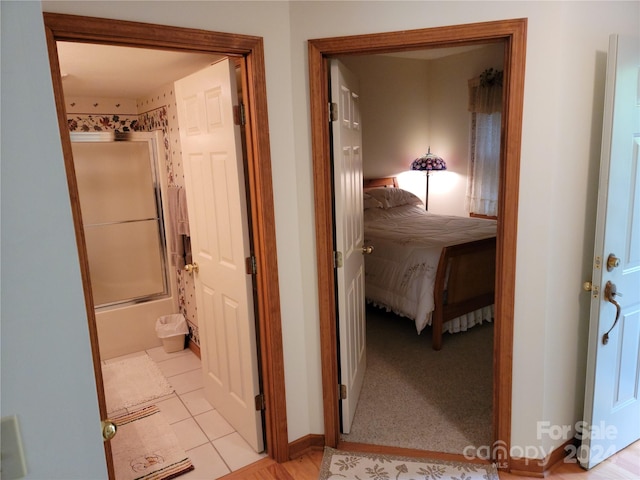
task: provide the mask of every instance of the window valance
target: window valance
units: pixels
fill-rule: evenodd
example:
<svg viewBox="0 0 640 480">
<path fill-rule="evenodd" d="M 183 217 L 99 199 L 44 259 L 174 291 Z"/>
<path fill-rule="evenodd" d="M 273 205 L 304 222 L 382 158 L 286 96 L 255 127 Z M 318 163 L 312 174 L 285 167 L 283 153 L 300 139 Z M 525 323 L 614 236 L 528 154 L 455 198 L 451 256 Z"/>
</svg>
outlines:
<svg viewBox="0 0 640 480">
<path fill-rule="evenodd" d="M 503 81 L 503 71 L 490 68 L 482 72 L 480 76 L 468 80 L 469 96 L 468 112 L 481 113 L 489 114 L 502 111 Z"/>
</svg>

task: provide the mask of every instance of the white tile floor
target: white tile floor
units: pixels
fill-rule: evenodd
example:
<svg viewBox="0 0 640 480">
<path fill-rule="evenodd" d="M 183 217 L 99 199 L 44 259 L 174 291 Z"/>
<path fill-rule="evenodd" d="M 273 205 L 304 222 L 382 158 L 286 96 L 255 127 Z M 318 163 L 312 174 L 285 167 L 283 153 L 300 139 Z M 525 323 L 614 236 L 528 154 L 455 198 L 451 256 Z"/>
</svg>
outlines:
<svg viewBox="0 0 640 480">
<path fill-rule="evenodd" d="M 186 452 L 195 467 L 193 471 L 179 477 L 180 480 L 214 480 L 263 458 L 266 454 L 257 454 L 211 405 L 204 397 L 200 359 L 189 349 L 173 353 L 166 353 L 162 346 L 148 350 L 107 360 L 107 363 L 146 353 L 158 366 L 175 390 L 173 394 L 149 402 L 145 405 L 154 404 L 158 406 L 173 429 L 181 446 Z M 123 412 L 109 412 L 115 416 Z"/>
</svg>

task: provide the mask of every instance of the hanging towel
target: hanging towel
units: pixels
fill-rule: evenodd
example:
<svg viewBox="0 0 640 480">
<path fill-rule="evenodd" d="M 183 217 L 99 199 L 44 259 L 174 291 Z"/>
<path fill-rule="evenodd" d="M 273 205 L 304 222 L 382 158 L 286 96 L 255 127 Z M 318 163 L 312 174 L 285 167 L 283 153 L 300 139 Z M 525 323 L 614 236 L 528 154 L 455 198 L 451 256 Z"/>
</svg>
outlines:
<svg viewBox="0 0 640 480">
<path fill-rule="evenodd" d="M 180 187 L 178 191 L 177 218 L 177 233 L 181 235 L 190 236 L 190 232 L 188 214 L 186 197 L 186 193 L 184 188 Z"/>
<path fill-rule="evenodd" d="M 192 263 L 192 258 L 191 241 L 189 236 L 183 235 L 180 237 L 183 239 L 184 255 L 184 260 L 186 264 Z"/>
<path fill-rule="evenodd" d="M 168 186 L 168 193 L 169 227 L 168 229 L 171 264 L 181 270 L 185 265 L 185 237 L 189 237 L 189 225 L 187 211 L 186 198 L 184 188 L 177 186 Z"/>
</svg>

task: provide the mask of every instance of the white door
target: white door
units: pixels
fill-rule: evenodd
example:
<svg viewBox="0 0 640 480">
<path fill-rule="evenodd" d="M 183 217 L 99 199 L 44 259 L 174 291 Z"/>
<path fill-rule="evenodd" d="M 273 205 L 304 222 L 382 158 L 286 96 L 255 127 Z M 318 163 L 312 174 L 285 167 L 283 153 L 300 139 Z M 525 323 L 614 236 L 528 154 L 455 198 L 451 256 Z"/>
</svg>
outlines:
<svg viewBox="0 0 640 480">
<path fill-rule="evenodd" d="M 259 393 L 259 380 L 252 289 L 252 277 L 246 273 L 245 259 L 250 256 L 250 247 L 240 129 L 234 123 L 233 106 L 238 104 L 234 68 L 227 59 L 176 82 L 175 86 L 192 246 L 193 260 L 198 269 L 193 272 L 195 287 L 204 381 L 205 397 L 236 430 L 257 452 L 264 450 L 261 412 L 256 410 L 255 398 Z"/>
<path fill-rule="evenodd" d="M 596 225 L 595 258 L 592 281 L 593 287 L 592 293 L 585 403 L 585 425 L 579 461 L 586 468 L 590 468 L 640 438 L 640 286 L 640 39 L 614 36 L 610 40 L 607 77 L 597 221 Z"/>
<path fill-rule="evenodd" d="M 363 382 L 366 365 L 366 325 L 364 291 L 363 228 L 363 186 L 360 110 L 357 78 L 336 60 L 331 60 L 331 101 L 337 105 L 337 116 L 332 123 L 334 176 L 335 188 L 336 250 L 342 259 L 342 266 L 338 264 L 336 270 L 338 293 L 339 348 L 342 391 L 347 395 L 342 401 L 342 433 L 349 433 Z"/>
</svg>

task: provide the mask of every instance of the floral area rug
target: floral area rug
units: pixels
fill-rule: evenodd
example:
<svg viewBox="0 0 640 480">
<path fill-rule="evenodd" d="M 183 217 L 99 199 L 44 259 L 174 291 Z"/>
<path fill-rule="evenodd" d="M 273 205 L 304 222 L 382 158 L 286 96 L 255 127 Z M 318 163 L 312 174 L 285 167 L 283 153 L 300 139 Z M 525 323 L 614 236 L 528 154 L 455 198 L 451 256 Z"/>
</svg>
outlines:
<svg viewBox="0 0 640 480">
<path fill-rule="evenodd" d="M 430 459 L 358 452 L 349 452 L 336 450 L 329 447 L 325 447 L 319 480 L 466 480 L 498 480 L 497 467 L 487 464 L 478 464 Z"/>
<path fill-rule="evenodd" d="M 180 445 L 177 437 L 157 406 L 152 405 L 113 419 L 117 427 L 117 432 L 111 443 L 116 480 L 165 480 L 174 478 L 194 469 L 192 463 Z"/>
</svg>

